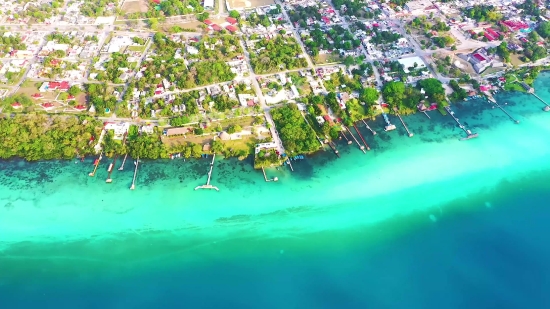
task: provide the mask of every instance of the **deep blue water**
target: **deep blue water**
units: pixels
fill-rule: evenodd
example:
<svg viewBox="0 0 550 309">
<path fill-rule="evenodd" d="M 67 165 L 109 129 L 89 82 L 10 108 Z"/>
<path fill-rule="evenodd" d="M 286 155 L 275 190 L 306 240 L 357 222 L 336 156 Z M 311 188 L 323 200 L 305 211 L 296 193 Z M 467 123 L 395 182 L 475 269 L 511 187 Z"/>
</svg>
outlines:
<svg viewBox="0 0 550 309">
<path fill-rule="evenodd" d="M 24 280 L 15 285 L 0 286 L 0 308 L 258 308 L 489 308 L 550 308 L 550 250 L 548 192 L 526 192 L 507 199 L 507 204 L 471 212 L 461 212 L 396 237 L 391 240 L 365 245 L 358 241 L 342 246 L 337 250 L 323 250 L 323 243 L 313 252 L 298 254 L 288 252 L 272 255 L 222 259 L 204 257 L 204 262 L 191 267 L 187 264 L 154 267 L 120 278 L 115 275 L 96 278 L 92 281 L 75 278 L 62 278 L 25 287 Z"/>
</svg>

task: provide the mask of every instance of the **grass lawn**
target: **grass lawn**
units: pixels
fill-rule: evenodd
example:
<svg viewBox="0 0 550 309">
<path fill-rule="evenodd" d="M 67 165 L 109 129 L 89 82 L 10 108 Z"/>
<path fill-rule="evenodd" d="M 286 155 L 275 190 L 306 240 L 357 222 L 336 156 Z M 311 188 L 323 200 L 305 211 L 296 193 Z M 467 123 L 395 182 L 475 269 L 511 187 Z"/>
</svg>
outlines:
<svg viewBox="0 0 550 309">
<path fill-rule="evenodd" d="M 144 52 L 146 47 L 147 46 L 141 45 L 139 46 L 128 46 L 128 50 L 131 51 Z"/>
<path fill-rule="evenodd" d="M 503 88 L 507 91 L 514 91 L 525 92 L 525 91 L 522 86 L 518 83 L 514 82 L 506 82 Z"/>
</svg>

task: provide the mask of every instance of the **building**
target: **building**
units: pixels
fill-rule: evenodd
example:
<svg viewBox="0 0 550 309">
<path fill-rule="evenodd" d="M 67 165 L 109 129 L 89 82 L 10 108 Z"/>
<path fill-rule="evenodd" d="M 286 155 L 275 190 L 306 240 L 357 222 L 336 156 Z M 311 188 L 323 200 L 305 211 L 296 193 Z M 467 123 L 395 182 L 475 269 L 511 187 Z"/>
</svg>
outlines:
<svg viewBox="0 0 550 309">
<path fill-rule="evenodd" d="M 117 123 L 105 122 L 104 125 L 104 129 L 107 130 L 113 130 L 114 132 L 114 139 L 118 140 L 122 140 L 123 139 L 126 132 L 128 132 L 130 125 L 129 123 Z"/>
<path fill-rule="evenodd" d="M 174 128 L 169 128 L 164 130 L 163 133 L 166 137 L 167 136 L 184 135 L 188 133 L 193 131 L 193 129 L 189 127 L 172 127 Z"/>
<path fill-rule="evenodd" d="M 485 55 L 484 54 L 479 52 L 471 53 L 468 57 L 468 61 L 473 65 L 474 69 L 477 73 L 479 73 L 483 71 L 487 68 L 491 66 L 491 59 L 490 59 Z"/>
<path fill-rule="evenodd" d="M 65 92 L 69 90 L 70 86 L 69 82 L 65 81 L 61 81 L 63 82 L 44 82 L 40 88 L 39 89 L 40 92 L 52 91 L 56 91 L 57 90 L 63 92 Z"/>
</svg>

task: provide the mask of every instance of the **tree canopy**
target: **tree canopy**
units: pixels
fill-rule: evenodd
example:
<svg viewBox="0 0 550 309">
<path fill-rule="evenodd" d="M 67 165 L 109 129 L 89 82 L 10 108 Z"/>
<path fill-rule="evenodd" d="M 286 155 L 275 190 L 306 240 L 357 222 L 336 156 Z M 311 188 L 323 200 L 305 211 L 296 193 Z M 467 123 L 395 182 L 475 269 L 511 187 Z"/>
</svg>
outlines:
<svg viewBox="0 0 550 309">
<path fill-rule="evenodd" d="M 273 109 L 270 111 L 281 139 L 287 152 L 291 154 L 310 153 L 318 150 L 320 146 L 313 130 L 309 124 L 308 125 L 295 104 L 288 104 L 282 107 Z"/>
</svg>

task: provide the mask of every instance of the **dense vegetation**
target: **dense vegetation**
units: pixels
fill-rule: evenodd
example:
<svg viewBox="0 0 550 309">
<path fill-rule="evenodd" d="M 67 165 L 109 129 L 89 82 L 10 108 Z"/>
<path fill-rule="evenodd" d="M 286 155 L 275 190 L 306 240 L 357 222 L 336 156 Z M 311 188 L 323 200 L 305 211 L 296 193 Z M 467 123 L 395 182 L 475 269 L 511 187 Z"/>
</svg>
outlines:
<svg viewBox="0 0 550 309">
<path fill-rule="evenodd" d="M 469 8 L 464 9 L 465 16 L 481 22 L 494 22 L 499 21 L 504 17 L 498 12 L 497 12 L 493 6 L 481 5 L 476 5 Z"/>
<path fill-rule="evenodd" d="M 306 40 L 305 43 L 310 54 L 314 57 L 318 56 L 321 49 L 326 50 L 342 49 L 343 50 L 352 50 L 360 46 L 360 40 L 354 38 L 352 33 L 346 29 L 338 25 L 337 25 L 325 30 L 321 30 L 317 25 L 310 33 L 311 40 Z"/>
<path fill-rule="evenodd" d="M 159 7 L 161 12 L 163 12 L 165 16 L 185 15 L 189 14 L 202 13 L 204 9 L 201 4 L 201 1 L 197 0 L 165 0 L 160 2 Z M 155 11 L 154 5 L 151 5 L 151 9 Z"/>
<path fill-rule="evenodd" d="M 236 76 L 231 71 L 229 65 L 222 59 L 218 57 L 210 56 L 215 58 L 193 62 L 188 65 L 185 64 L 183 59 L 174 57 L 178 48 L 182 48 L 182 44 L 176 43 L 163 34 L 157 32 L 154 37 L 154 42 L 156 49 L 157 56 L 154 56 L 152 61 L 145 64 L 148 68 L 144 73 L 144 79 L 147 84 L 154 85 L 159 83 L 165 78 L 179 88 L 192 88 L 204 85 L 228 81 L 232 80 Z M 159 74 L 161 78 L 155 76 Z"/>
<path fill-rule="evenodd" d="M 393 82 L 386 83 L 383 88 L 382 93 L 386 102 L 393 108 L 398 108 L 401 114 L 409 114 L 414 113 L 417 109 L 417 104 L 422 100 L 422 96 L 419 90 L 412 86 L 406 85 L 402 82 L 398 82 L 392 81 Z"/>
<path fill-rule="evenodd" d="M 90 119 L 84 121 L 72 116 L 52 116 L 28 114 L 19 116 L 5 118 L 0 121 L 0 140 L 2 140 L 2 147 L 0 147 L 0 158 L 7 159 L 13 157 L 20 157 L 30 161 L 45 159 L 70 159 L 78 155 L 94 154 L 93 143 L 89 143 L 91 136 L 98 137 L 101 124 L 94 120 Z"/>
<path fill-rule="evenodd" d="M 21 38 L 19 35 L 15 36 L 4 36 L 4 33 L 0 33 L 0 54 L 9 52 L 13 50 L 24 50 L 26 49 L 26 45 L 22 42 Z"/>
<path fill-rule="evenodd" d="M 97 76 L 96 79 L 100 81 L 110 81 L 114 83 L 119 84 L 123 82 L 120 78 L 124 71 L 120 69 L 126 68 L 127 70 L 129 66 L 128 58 L 128 54 L 122 54 L 117 52 L 111 53 L 111 59 L 104 64 L 105 71 L 100 71 Z"/>
<path fill-rule="evenodd" d="M 300 47 L 294 38 L 289 37 L 285 37 L 278 35 L 275 39 L 269 40 L 264 38 L 255 43 L 255 51 L 259 51 L 257 55 L 253 50 L 250 54 L 251 59 L 250 60 L 255 73 L 262 74 L 305 67 L 307 66 L 307 62 L 303 55 L 300 58 L 301 52 Z"/>
<path fill-rule="evenodd" d="M 540 36 L 544 38 L 549 38 L 550 36 L 550 22 L 546 21 L 540 23 L 537 28 L 537 31 Z"/>
<path fill-rule="evenodd" d="M 84 1 L 80 8 L 80 12 L 84 15 L 90 17 L 95 17 L 109 15 L 114 15 L 116 12 L 116 10 L 105 10 L 110 3 L 114 4 L 114 8 L 118 7 L 118 0 L 87 0 L 89 1 Z"/>
<path fill-rule="evenodd" d="M 320 145 L 311 126 L 306 123 L 296 105 L 292 104 L 289 104 L 282 107 L 273 109 L 271 110 L 271 114 L 283 143 L 286 150 L 290 155 L 295 154 L 311 153 L 318 150 Z"/>
</svg>

